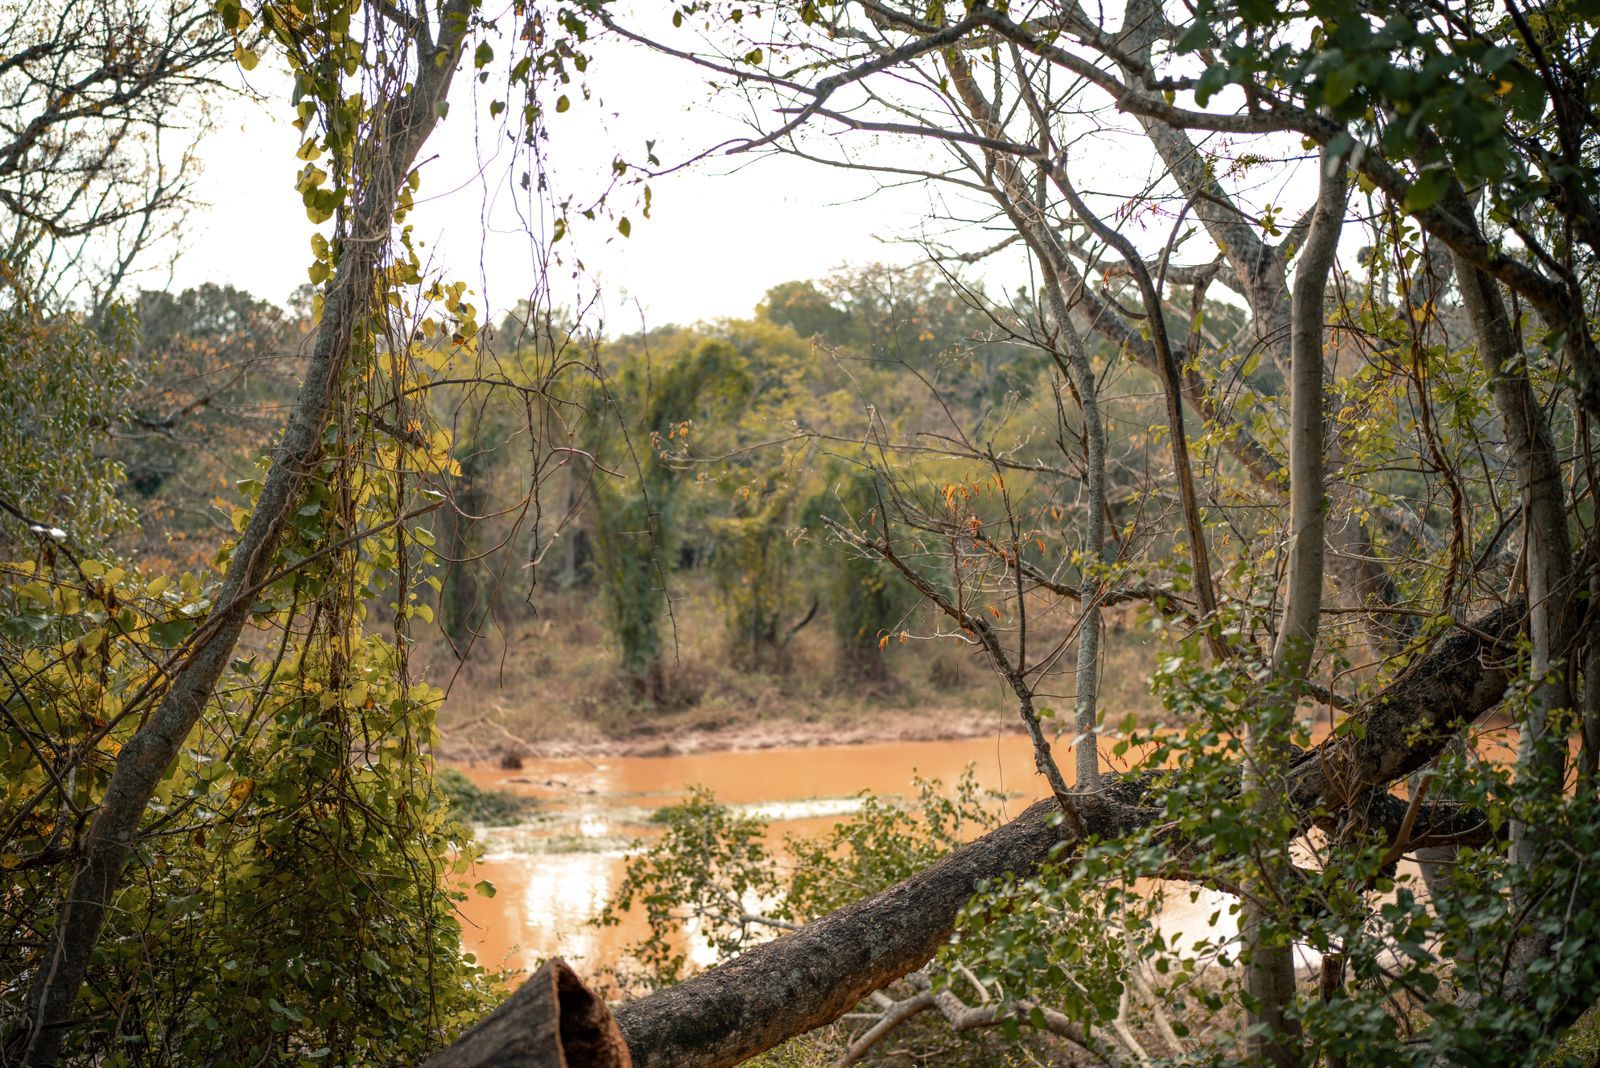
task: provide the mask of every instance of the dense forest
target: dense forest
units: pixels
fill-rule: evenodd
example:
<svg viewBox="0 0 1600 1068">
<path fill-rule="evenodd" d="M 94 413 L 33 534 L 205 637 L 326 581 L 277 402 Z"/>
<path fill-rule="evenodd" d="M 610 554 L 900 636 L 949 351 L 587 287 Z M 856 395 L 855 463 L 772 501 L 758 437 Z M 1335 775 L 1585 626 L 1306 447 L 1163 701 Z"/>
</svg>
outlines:
<svg viewBox="0 0 1600 1068">
<path fill-rule="evenodd" d="M 1600 1062 L 1600 556 L 1591 419 L 1600 419 L 1600 11 L 1591 0 L 1125 4 L 696 1 L 660 11 L 597 0 L 488 9 L 471 0 L 42 0 L 0 34 L 0 1064 L 9 1065 L 1088 1065 L 1592 1065 Z M 1007 792 L 920 780 L 912 797 L 858 797 L 821 831 L 776 842 L 763 819 L 685 781 L 655 810 L 593 925 L 643 925 L 627 962 L 550 961 L 527 978 L 478 959 L 463 939 L 487 827 L 527 815 L 459 770 L 487 758 L 511 770 L 543 748 L 663 753 L 732 724 L 808 723 L 812 742 L 898 716 L 939 738 L 998 708 L 1029 749 L 1034 779 Z M 920 261 L 778 282 L 743 317 L 619 331 L 552 295 L 584 240 L 631 241 L 670 176 L 724 157 L 784 157 L 824 185 L 847 174 L 928 192 Z M 181 250 L 209 108 L 270 106 L 294 116 L 298 197 L 311 243 L 283 306 L 228 284 L 149 289 L 147 267 Z M 418 237 L 416 215 L 453 194 L 428 182 L 440 129 L 463 122 L 504 147 L 538 278 L 515 307 L 490 306 Z M 747 123 L 685 164 L 620 143 L 601 187 L 563 195 L 551 160 L 604 125 L 587 112 L 604 70 L 643 49 L 704 88 L 707 113 L 741 110 Z M 1173 933 L 1165 908 L 1218 901 L 1199 938 Z"/>
</svg>

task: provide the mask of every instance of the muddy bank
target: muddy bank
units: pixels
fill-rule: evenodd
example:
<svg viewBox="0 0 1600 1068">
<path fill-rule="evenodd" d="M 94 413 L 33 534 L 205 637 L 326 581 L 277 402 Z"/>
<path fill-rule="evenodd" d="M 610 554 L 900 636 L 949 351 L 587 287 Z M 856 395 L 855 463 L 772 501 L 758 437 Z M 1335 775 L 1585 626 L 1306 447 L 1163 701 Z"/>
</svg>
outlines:
<svg viewBox="0 0 1600 1068">
<path fill-rule="evenodd" d="M 969 709 L 941 709 L 924 712 L 889 710 L 849 719 L 766 719 L 722 722 L 687 720 L 667 715 L 641 723 L 624 732 L 604 733 L 582 724 L 567 724 L 569 730 L 529 735 L 509 729 L 495 716 L 479 716 L 456 724 L 442 723 L 438 756 L 453 763 L 475 763 L 555 758 L 676 756 L 711 752 L 807 748 L 822 746 L 956 740 L 1019 733 L 1023 728 L 1014 715 Z"/>
</svg>

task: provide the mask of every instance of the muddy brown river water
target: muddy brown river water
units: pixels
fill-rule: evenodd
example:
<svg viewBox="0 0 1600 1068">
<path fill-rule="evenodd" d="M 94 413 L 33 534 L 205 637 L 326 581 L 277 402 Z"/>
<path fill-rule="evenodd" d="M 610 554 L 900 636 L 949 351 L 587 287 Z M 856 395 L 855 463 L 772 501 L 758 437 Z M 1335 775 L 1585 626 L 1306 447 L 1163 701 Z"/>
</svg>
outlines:
<svg viewBox="0 0 1600 1068">
<path fill-rule="evenodd" d="M 692 785 L 708 787 L 720 801 L 770 822 L 770 843 L 780 854 L 785 836 L 819 834 L 859 807 L 861 791 L 906 797 L 914 795 L 913 777 L 936 778 L 949 788 L 970 765 L 980 787 L 1004 792 L 1000 815 L 1014 815 L 1047 791 L 1033 769 L 1030 745 L 1020 733 L 985 738 L 712 752 L 674 756 L 530 759 L 516 772 L 483 765 L 460 768 L 478 785 L 532 796 L 539 805 L 526 824 L 512 828 L 479 828 L 484 851 L 468 881 L 490 880 L 498 891 L 492 898 L 471 894 L 462 907 L 465 945 L 488 967 L 525 971 L 558 953 L 588 976 L 624 958 L 626 947 L 644 936 L 643 917 L 632 915 L 619 926 L 598 928 L 589 923 L 616 891 L 634 843 L 660 833 L 649 817 L 657 808 L 682 800 Z M 1188 892 L 1170 894 L 1158 922 L 1166 933 L 1229 938 L 1234 929 L 1227 896 L 1206 890 L 1191 902 Z M 691 928 L 684 935 L 691 960 L 708 965 L 713 957 Z M 1482 739 L 1504 760 L 1508 738 Z M 1071 758 L 1058 754 L 1064 772 L 1071 772 Z M 1208 924 L 1221 911 L 1219 927 Z"/>
<path fill-rule="evenodd" d="M 518 828 L 480 828 L 485 854 L 476 864 L 470 880 L 488 879 L 497 887 L 494 898 L 473 895 L 463 904 L 464 941 L 486 966 L 525 970 L 558 953 L 588 973 L 617 960 L 643 933 L 642 919 L 603 929 L 588 924 L 618 888 L 631 842 L 658 833 L 649 818 L 656 808 L 682 800 L 691 786 L 705 786 L 721 801 L 770 822 L 772 845 L 780 848 L 786 834 L 819 834 L 860 806 L 859 793 L 911 796 L 916 775 L 953 784 L 970 764 L 979 786 L 1011 795 L 998 806 L 1014 815 L 1040 794 L 1027 738 L 1013 733 L 988 738 L 718 752 L 655 757 L 531 759 L 515 772 L 483 765 L 461 767 L 477 785 L 529 795 L 539 802 L 531 822 Z M 690 937 L 691 957 L 707 956 Z"/>
</svg>

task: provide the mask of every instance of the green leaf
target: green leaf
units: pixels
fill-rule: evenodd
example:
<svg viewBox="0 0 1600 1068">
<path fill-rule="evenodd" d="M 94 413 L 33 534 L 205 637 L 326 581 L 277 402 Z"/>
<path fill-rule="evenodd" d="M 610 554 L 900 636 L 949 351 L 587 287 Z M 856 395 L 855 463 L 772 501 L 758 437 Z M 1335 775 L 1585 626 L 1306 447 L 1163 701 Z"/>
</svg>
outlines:
<svg viewBox="0 0 1600 1068">
<path fill-rule="evenodd" d="M 1403 199 L 1402 207 L 1407 213 L 1423 211 L 1432 207 L 1440 201 L 1448 188 L 1450 177 L 1449 173 L 1441 168 L 1432 168 L 1422 172 L 1406 192 Z"/>
<path fill-rule="evenodd" d="M 151 625 L 149 631 L 150 639 L 161 647 L 172 648 L 181 644 L 195 628 L 195 620 L 177 619 Z"/>
<path fill-rule="evenodd" d="M 1179 39 L 1175 47 L 1177 52 L 1182 53 L 1193 52 L 1207 45 L 1211 40 L 1213 35 L 1211 26 L 1203 20 L 1198 21 L 1185 32 Z"/>
<path fill-rule="evenodd" d="M 1333 67 L 1324 79 L 1323 86 L 1324 103 L 1331 108 L 1337 108 L 1349 99 L 1358 82 L 1358 71 L 1355 65 L 1344 61 Z"/>
</svg>

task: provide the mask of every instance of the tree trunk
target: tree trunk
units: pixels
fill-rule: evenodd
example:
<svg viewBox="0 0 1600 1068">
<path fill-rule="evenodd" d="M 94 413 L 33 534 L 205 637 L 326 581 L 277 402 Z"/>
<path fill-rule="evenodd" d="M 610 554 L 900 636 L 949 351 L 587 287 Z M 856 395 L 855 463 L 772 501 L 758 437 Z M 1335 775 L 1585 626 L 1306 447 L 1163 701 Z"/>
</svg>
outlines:
<svg viewBox="0 0 1600 1068">
<path fill-rule="evenodd" d="M 373 311 L 378 257 L 387 243 L 397 193 L 436 122 L 462 51 L 469 7 L 465 0 L 450 0 L 441 13 L 438 46 L 420 46 L 414 89 L 391 104 L 368 145 L 370 181 L 360 196 L 338 269 L 326 292 L 324 311 L 300 393 L 280 440 L 260 498 L 234 550 L 212 612 L 173 672 L 170 688 L 153 713 L 121 750 L 107 790 L 83 843 L 82 856 L 51 937 L 50 953 L 28 992 L 25 1021 L 6 1043 L 27 1065 L 48 1066 L 57 1063 L 76 999 L 151 797 L 211 698 L 235 647 L 260 586 L 271 574 L 281 533 L 307 473 L 314 468 L 350 351 L 354 327 Z"/>
<path fill-rule="evenodd" d="M 1324 150 L 1319 157 L 1319 194 L 1305 248 L 1297 268 L 1292 299 L 1289 564 L 1285 605 L 1274 647 L 1268 702 L 1246 731 L 1244 783 L 1255 791 L 1254 811 L 1264 829 L 1284 826 L 1285 808 L 1282 790 L 1299 691 L 1311 664 L 1319 631 L 1324 575 L 1326 502 L 1324 468 L 1324 305 L 1328 280 L 1342 227 L 1347 185 L 1345 160 Z M 1291 1068 L 1302 1061 L 1301 1028 L 1291 1012 L 1296 988 L 1292 943 L 1266 903 L 1280 898 L 1294 871 L 1287 838 L 1266 843 L 1255 889 L 1244 901 L 1242 930 L 1252 1027 L 1247 1047 L 1251 1063 Z"/>
<path fill-rule="evenodd" d="M 420 1068 L 629 1068 L 632 1063 L 627 1046 L 605 1002 L 586 987 L 560 957 L 550 959 L 498 1008 L 450 1046 L 426 1061 Z"/>
<path fill-rule="evenodd" d="M 1571 553 L 1562 479 L 1550 431 L 1519 354 L 1520 347 L 1496 282 L 1475 267 L 1458 258 L 1456 273 L 1483 365 L 1490 378 L 1495 406 L 1503 424 L 1524 510 L 1527 595 L 1530 613 L 1531 677 L 1541 679 L 1524 722 L 1519 724 L 1518 777 L 1536 772 L 1547 777 L 1553 789 L 1559 791 L 1567 750 L 1551 719 L 1574 704 L 1562 659 L 1572 653 L 1572 621 L 1568 606 L 1572 596 Z M 1513 859 L 1524 866 L 1533 863 L 1539 851 L 1538 829 L 1513 823 Z M 1451 206 L 1472 218 L 1466 197 L 1457 190 Z"/>
<path fill-rule="evenodd" d="M 1099 781 L 1097 722 L 1102 614 L 1101 599 L 1108 578 L 1103 570 L 1112 560 L 1106 533 L 1106 447 L 1104 418 L 1100 410 L 1097 377 L 1070 316 L 1069 306 L 1060 275 L 1045 261 L 1044 268 L 1048 296 L 1055 321 L 1058 346 L 1066 351 L 1056 359 L 1077 393 L 1084 421 L 1085 459 L 1085 529 L 1083 541 L 1084 568 L 1080 585 L 1083 592 L 1078 630 L 1074 715 L 1075 745 L 1075 787 L 1080 790 L 1094 789 Z"/>
</svg>

